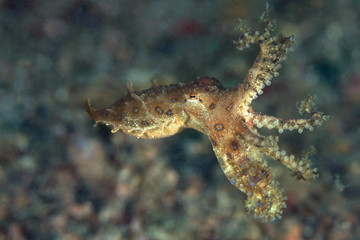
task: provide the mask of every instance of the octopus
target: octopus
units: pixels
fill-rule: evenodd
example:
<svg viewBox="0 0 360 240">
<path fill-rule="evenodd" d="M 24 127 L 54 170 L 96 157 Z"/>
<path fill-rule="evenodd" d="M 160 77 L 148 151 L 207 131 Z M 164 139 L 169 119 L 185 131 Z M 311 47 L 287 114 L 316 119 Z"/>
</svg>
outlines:
<svg viewBox="0 0 360 240">
<path fill-rule="evenodd" d="M 246 48 L 251 44 L 258 44 L 260 48 L 258 55 L 243 82 L 234 88 L 224 88 L 218 80 L 212 77 L 199 77 L 195 81 L 185 84 L 159 85 L 154 82 L 151 88 L 138 92 L 129 87 L 127 95 L 110 106 L 100 110 L 94 108 L 87 98 L 86 105 L 87 113 L 98 123 L 111 125 L 113 133 L 120 131 L 139 138 L 154 139 L 168 137 L 178 133 L 186 128 L 191 128 L 207 135 L 211 143 L 219 163 L 225 175 L 232 185 L 247 195 L 245 206 L 248 212 L 262 221 L 270 221 L 280 218 L 286 205 L 283 190 L 279 189 L 271 168 L 267 164 L 266 158 L 271 158 L 279 162 L 292 171 L 296 178 L 308 182 L 318 178 L 318 169 L 312 168 L 309 157 L 315 150 L 308 151 L 301 157 L 296 157 L 278 148 L 279 136 L 263 136 L 257 130 L 261 128 L 276 129 L 281 133 L 286 130 L 296 130 L 300 134 L 305 130 L 313 131 L 315 127 L 322 125 L 329 117 L 316 109 L 313 96 L 309 96 L 297 105 L 300 115 L 308 114 L 309 118 L 287 119 L 266 115 L 256 111 L 251 106 L 252 101 L 262 94 L 265 87 L 270 85 L 272 78 L 279 75 L 278 71 L 288 52 L 292 50 L 295 42 L 294 35 L 286 37 L 272 35 L 275 30 L 275 20 L 270 18 L 266 12 L 259 18 L 264 26 L 263 32 L 253 31 L 241 20 L 236 29 L 240 32 L 240 37 L 233 42 L 239 50 Z"/>
</svg>

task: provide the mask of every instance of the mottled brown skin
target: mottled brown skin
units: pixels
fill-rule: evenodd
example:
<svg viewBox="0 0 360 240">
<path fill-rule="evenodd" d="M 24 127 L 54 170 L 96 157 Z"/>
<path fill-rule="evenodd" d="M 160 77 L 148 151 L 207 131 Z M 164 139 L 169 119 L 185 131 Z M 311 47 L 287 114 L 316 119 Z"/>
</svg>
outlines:
<svg viewBox="0 0 360 240">
<path fill-rule="evenodd" d="M 274 21 L 263 16 L 261 20 L 267 24 L 263 34 L 253 33 L 241 22 L 238 30 L 242 33 L 239 40 L 234 42 L 239 50 L 253 43 L 260 44 L 260 52 L 244 81 L 238 87 L 230 89 L 224 88 L 216 78 L 202 77 L 191 83 L 163 86 L 158 86 L 139 92 L 134 92 L 131 88 L 126 96 L 109 107 L 101 110 L 95 110 L 87 99 L 87 112 L 96 121 L 113 127 L 112 132 L 122 131 L 127 134 L 141 138 L 161 138 L 171 136 L 186 128 L 192 128 L 208 135 L 221 167 L 229 181 L 236 187 L 247 195 L 246 207 L 250 213 L 264 221 L 268 221 L 280 217 L 285 206 L 285 198 L 279 189 L 265 160 L 266 156 L 275 159 L 290 169 L 299 179 L 310 181 L 317 177 L 316 169 L 310 168 L 309 154 L 305 154 L 303 158 L 297 159 L 292 155 L 288 156 L 285 151 L 280 151 L 277 142 L 278 136 L 263 136 L 258 133 L 256 128 L 277 128 L 281 134 L 284 130 L 298 130 L 299 134 L 305 129 L 312 130 L 314 126 L 320 126 L 328 117 L 316 110 L 311 97 L 301 102 L 299 109 L 300 114 L 307 113 L 312 115 L 310 119 L 284 119 L 264 115 L 253 110 L 250 105 L 252 101 L 262 94 L 262 89 L 269 84 L 272 77 L 278 75 L 277 71 L 294 41 L 294 37 L 273 37 L 269 34 L 274 28 Z"/>
<path fill-rule="evenodd" d="M 208 109 L 211 109 L 210 105 L 215 103 L 215 96 L 219 99 L 229 98 L 229 94 L 234 95 L 234 91 L 223 88 L 217 79 L 209 77 L 203 77 L 187 85 L 181 84 L 177 84 L 166 86 L 161 86 L 145 90 L 139 93 L 135 92 L 131 92 L 125 97 L 109 107 L 98 111 L 92 108 L 88 99 L 87 106 L 87 111 L 94 120 L 113 126 L 113 133 L 121 129 L 125 133 L 135 136 L 139 138 L 148 138 L 153 139 L 167 137 L 173 135 L 186 128 L 192 128 L 204 133 L 208 132 L 203 123 L 205 121 L 213 121 L 214 115 L 208 113 Z M 220 108 L 218 107 L 212 111 L 217 114 Z"/>
</svg>

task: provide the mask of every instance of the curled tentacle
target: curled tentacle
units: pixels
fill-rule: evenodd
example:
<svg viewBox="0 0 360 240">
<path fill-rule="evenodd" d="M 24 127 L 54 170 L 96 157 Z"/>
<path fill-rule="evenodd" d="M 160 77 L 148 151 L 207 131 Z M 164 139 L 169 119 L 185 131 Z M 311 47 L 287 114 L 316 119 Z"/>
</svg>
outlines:
<svg viewBox="0 0 360 240">
<path fill-rule="evenodd" d="M 250 117 L 252 120 L 254 125 L 259 128 L 263 128 L 264 127 L 270 129 L 274 129 L 272 128 L 278 129 L 279 133 L 281 133 L 285 130 L 290 130 L 288 131 L 296 130 L 300 133 L 302 133 L 304 129 L 308 129 L 309 131 L 313 131 L 315 127 L 321 126 L 329 117 L 316 109 L 314 102 L 314 97 L 310 96 L 298 104 L 298 109 L 300 114 L 302 115 L 306 113 L 311 114 L 311 118 L 307 119 L 285 119 L 267 115 L 254 111 L 249 112 Z"/>
<path fill-rule="evenodd" d="M 261 35 L 258 31 L 252 32 L 250 28 L 246 26 L 241 19 L 237 29 L 241 34 L 239 39 L 233 42 L 239 50 L 249 47 L 249 44 L 255 43 L 260 45 L 260 51 L 246 77 L 244 81 L 238 87 L 239 95 L 242 95 L 241 99 L 238 103 L 238 107 L 247 106 L 258 96 L 262 94 L 265 87 L 271 84 L 271 79 L 279 75 L 277 71 L 281 66 L 281 62 L 285 60 L 288 52 L 293 49 L 292 47 L 295 43 L 294 35 L 293 34 L 288 37 L 283 37 L 271 36 L 271 32 L 276 28 L 276 20 L 268 18 L 268 7 L 267 9 L 260 19 L 262 22 L 266 23 L 266 27 Z"/>
<path fill-rule="evenodd" d="M 317 178 L 318 176 L 316 168 L 311 168 L 311 161 L 309 160 L 309 156 L 315 153 L 315 149 L 312 147 L 309 151 L 305 152 L 301 158 L 295 158 L 294 154 L 287 155 L 286 151 L 279 149 L 278 143 L 279 137 L 269 136 L 262 142 L 263 147 L 261 149 L 262 152 L 268 156 L 278 161 L 292 171 L 297 178 L 309 182 Z"/>
</svg>

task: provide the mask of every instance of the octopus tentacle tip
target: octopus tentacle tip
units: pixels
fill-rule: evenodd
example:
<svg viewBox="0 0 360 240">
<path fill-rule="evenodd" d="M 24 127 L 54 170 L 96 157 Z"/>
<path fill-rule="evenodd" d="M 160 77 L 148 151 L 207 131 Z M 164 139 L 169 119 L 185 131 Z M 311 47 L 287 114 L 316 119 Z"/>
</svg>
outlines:
<svg viewBox="0 0 360 240">
<path fill-rule="evenodd" d="M 91 104 L 91 102 L 90 98 L 86 98 L 85 103 L 87 113 L 91 116 L 93 115 L 91 113 L 93 112 Z"/>
<path fill-rule="evenodd" d="M 95 121 L 97 119 L 96 114 L 95 114 L 97 110 L 91 105 L 91 101 L 88 97 L 85 101 L 86 107 L 86 111 L 90 117 L 91 116 Z"/>
</svg>

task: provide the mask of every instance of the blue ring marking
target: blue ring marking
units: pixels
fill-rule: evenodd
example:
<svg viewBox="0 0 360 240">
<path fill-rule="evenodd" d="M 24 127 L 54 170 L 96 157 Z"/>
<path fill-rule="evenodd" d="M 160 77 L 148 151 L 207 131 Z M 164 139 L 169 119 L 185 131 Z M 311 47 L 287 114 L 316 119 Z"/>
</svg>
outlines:
<svg viewBox="0 0 360 240">
<path fill-rule="evenodd" d="M 156 107 L 156 109 L 155 109 L 157 113 L 162 114 L 164 112 L 160 107 Z"/>
<path fill-rule="evenodd" d="M 174 98 L 170 100 L 172 101 L 170 102 L 175 102 L 177 100 Z"/>
<path fill-rule="evenodd" d="M 218 131 L 220 131 L 224 129 L 224 126 L 221 124 L 215 124 L 215 129 Z"/>
<path fill-rule="evenodd" d="M 148 122 L 142 121 L 141 124 L 144 125 L 148 125 Z"/>
<path fill-rule="evenodd" d="M 250 186 L 254 186 L 255 184 L 252 182 L 249 183 Z"/>
<path fill-rule="evenodd" d="M 165 114 L 169 115 L 173 115 L 171 108 L 170 110 L 167 110 L 169 111 Z"/>
<path fill-rule="evenodd" d="M 234 177 L 231 177 L 230 180 L 231 184 L 234 185 L 236 181 Z"/>
<path fill-rule="evenodd" d="M 216 142 L 213 140 L 211 140 L 212 145 L 215 146 L 216 146 Z"/>
<path fill-rule="evenodd" d="M 231 160 L 231 154 L 228 153 L 227 155 Z"/>
<path fill-rule="evenodd" d="M 138 113 L 139 112 L 139 108 L 138 107 L 134 107 L 133 109 L 133 113 Z"/>
<path fill-rule="evenodd" d="M 214 109 L 215 108 L 215 104 L 211 104 L 210 107 L 210 109 Z"/>
<path fill-rule="evenodd" d="M 245 85 L 245 90 L 248 90 L 250 86 L 250 85 L 247 81 Z"/>
<path fill-rule="evenodd" d="M 232 147 L 235 151 L 238 147 L 238 146 L 236 142 L 234 140 L 232 143 Z"/>
</svg>

